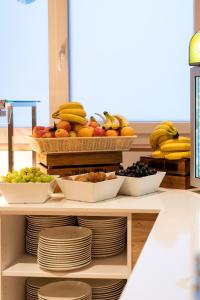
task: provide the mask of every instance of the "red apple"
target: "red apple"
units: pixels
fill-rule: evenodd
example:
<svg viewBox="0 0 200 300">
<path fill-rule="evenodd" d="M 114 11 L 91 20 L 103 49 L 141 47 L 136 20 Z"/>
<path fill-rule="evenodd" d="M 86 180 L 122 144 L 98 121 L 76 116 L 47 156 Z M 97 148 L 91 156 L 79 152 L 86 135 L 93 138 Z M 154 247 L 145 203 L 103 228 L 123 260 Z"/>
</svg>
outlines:
<svg viewBox="0 0 200 300">
<path fill-rule="evenodd" d="M 44 132 L 44 134 L 40 137 L 45 138 L 52 138 L 53 137 L 52 132 L 48 131 Z"/>
<path fill-rule="evenodd" d="M 94 131 L 93 136 L 105 136 L 105 132 L 107 132 L 101 127 L 99 126 L 95 128 L 94 127 Z"/>
<path fill-rule="evenodd" d="M 35 126 L 33 129 L 33 134 L 32 132 L 33 137 L 40 138 L 46 131 L 45 132 L 45 127 L 43 126 Z"/>
</svg>

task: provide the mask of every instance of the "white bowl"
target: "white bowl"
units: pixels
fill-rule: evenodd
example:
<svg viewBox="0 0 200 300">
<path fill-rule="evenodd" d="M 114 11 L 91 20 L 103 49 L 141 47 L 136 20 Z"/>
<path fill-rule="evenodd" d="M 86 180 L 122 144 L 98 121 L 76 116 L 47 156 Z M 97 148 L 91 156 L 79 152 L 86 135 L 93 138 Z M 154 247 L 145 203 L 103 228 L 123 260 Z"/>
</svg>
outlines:
<svg viewBox="0 0 200 300">
<path fill-rule="evenodd" d="M 157 191 L 166 173 L 167 172 L 158 172 L 154 175 L 153 175 L 137 178 L 139 177 L 127 177 L 123 176 L 125 179 L 120 189 L 119 194 L 131 196 L 139 196 L 143 195 Z"/>
<path fill-rule="evenodd" d="M 55 187 L 56 181 L 54 180 L 49 183 L 5 183 L 1 182 L 0 185 L 0 189 L 7 202 L 11 204 L 25 204 L 38 203 L 42 203 L 46 201 L 51 193 L 52 193 Z"/>
<path fill-rule="evenodd" d="M 102 182 L 93 183 L 91 182 L 84 182 L 68 180 L 60 179 L 56 179 L 58 184 L 64 195 L 66 199 L 87 202 L 96 202 L 112 198 L 115 198 L 118 193 L 121 186 L 125 178 L 121 176 L 117 176 L 117 178 L 115 179 L 102 181 Z M 76 176 L 72 176 L 72 178 L 74 177 Z"/>
</svg>

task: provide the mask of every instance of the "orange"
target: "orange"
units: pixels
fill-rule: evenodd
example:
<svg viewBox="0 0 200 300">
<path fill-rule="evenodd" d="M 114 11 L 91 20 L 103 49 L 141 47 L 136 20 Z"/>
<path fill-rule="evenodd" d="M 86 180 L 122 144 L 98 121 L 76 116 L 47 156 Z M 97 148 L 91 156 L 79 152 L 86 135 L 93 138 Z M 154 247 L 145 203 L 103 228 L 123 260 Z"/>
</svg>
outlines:
<svg viewBox="0 0 200 300">
<path fill-rule="evenodd" d="M 128 127 L 123 127 L 120 132 L 120 135 L 123 136 L 134 136 L 135 134 L 134 129 L 132 127 L 126 126 Z"/>
<path fill-rule="evenodd" d="M 110 129 L 106 131 L 105 136 L 110 136 L 108 137 L 117 136 L 119 135 L 118 131 L 111 129 Z"/>
</svg>

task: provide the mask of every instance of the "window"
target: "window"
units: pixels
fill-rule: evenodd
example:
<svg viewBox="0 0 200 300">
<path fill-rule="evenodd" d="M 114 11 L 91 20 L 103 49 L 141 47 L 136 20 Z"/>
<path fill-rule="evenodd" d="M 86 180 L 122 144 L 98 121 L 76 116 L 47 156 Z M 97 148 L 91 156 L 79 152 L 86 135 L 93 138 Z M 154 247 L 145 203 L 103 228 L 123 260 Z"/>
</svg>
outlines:
<svg viewBox="0 0 200 300">
<path fill-rule="evenodd" d="M 0 0 L 0 12 L 1 16 L 0 21 L 0 39 L 1 43 L 0 54 L 0 64 L 1 68 L 0 75 L 0 98 L 16 100 L 40 100 L 41 104 L 38 105 L 37 116 L 38 114 L 38 123 L 48 125 L 49 121 L 49 81 L 48 58 L 48 0 L 37 0 L 29 5 L 25 5 L 15 0 Z M 14 114 L 15 118 L 14 122 L 17 127 L 31 127 L 31 109 L 16 108 Z"/>
<path fill-rule="evenodd" d="M 141 1 L 133 0 L 69 0 L 69 29 L 70 37 L 69 41 L 70 57 L 70 99 L 83 102 L 90 116 L 95 112 L 101 112 L 106 109 L 111 112 L 124 114 L 132 121 L 159 121 L 165 119 L 170 119 L 174 121 L 189 121 L 190 107 L 190 69 L 188 65 L 188 48 L 190 39 L 193 33 L 194 18 L 193 13 L 193 1 L 183 0 L 169 0 L 165 1 L 155 0 L 145 0 Z"/>
</svg>

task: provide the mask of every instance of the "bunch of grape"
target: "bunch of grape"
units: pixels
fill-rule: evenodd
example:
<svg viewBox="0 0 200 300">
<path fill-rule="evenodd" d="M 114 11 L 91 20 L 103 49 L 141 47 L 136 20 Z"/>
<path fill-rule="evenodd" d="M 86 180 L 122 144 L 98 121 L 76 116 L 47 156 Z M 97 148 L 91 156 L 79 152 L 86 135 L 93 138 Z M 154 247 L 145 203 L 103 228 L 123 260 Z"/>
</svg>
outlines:
<svg viewBox="0 0 200 300">
<path fill-rule="evenodd" d="M 121 170 L 117 171 L 116 170 L 116 175 L 122 176 L 135 177 L 143 177 L 156 174 L 157 172 L 157 170 L 149 167 L 148 164 L 146 164 L 142 162 L 138 161 L 139 162 L 134 163 L 126 169 Z"/>
<path fill-rule="evenodd" d="M 53 179 L 53 177 L 49 175 L 47 175 L 41 172 L 39 168 L 34 167 L 30 168 L 26 167 L 28 168 L 24 168 L 19 171 L 9 172 L 4 176 L 1 177 L 1 182 L 10 183 L 30 183 L 28 182 L 35 183 L 48 183 L 52 181 Z"/>
</svg>

